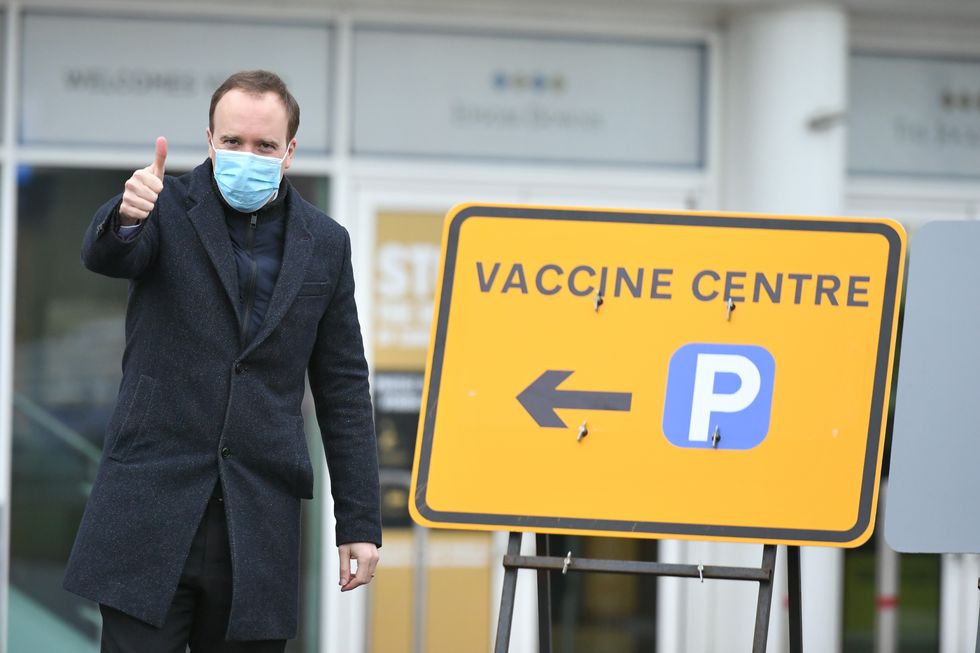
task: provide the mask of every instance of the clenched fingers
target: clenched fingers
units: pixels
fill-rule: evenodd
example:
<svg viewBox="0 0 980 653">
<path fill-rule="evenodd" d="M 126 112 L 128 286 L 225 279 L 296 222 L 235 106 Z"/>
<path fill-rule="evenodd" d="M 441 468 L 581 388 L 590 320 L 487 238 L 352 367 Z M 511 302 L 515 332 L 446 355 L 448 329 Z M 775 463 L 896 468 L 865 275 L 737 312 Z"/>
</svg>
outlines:
<svg viewBox="0 0 980 653">
<path fill-rule="evenodd" d="M 135 172 L 125 184 L 120 213 L 124 217 L 140 220 L 145 219 L 153 209 L 163 188 L 163 182 L 152 173 L 148 167 Z"/>
</svg>

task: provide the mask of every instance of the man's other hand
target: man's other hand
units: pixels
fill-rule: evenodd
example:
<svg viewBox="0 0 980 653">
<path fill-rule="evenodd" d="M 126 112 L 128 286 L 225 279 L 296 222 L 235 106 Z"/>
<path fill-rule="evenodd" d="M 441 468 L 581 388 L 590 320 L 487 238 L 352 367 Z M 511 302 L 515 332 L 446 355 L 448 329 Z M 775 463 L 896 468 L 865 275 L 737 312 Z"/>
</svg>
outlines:
<svg viewBox="0 0 980 653">
<path fill-rule="evenodd" d="M 134 225 L 146 219 L 152 211 L 159 195 L 163 188 L 163 182 L 165 171 L 165 162 L 167 155 L 167 142 L 165 137 L 159 137 L 156 141 L 154 162 L 145 168 L 136 170 L 126 183 L 119 211 L 121 225 Z"/>
<path fill-rule="evenodd" d="M 378 549 L 374 543 L 361 542 L 341 545 L 338 549 L 340 558 L 340 588 L 342 592 L 348 591 L 369 583 L 374 576 L 379 559 Z M 357 561 L 355 574 L 351 573 L 351 560 Z"/>
</svg>

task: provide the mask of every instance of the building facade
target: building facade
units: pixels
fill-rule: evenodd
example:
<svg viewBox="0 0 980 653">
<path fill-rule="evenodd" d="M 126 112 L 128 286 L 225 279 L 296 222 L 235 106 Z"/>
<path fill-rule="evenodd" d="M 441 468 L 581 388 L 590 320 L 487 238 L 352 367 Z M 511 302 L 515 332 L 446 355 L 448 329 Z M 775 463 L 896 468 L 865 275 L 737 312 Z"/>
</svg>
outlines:
<svg viewBox="0 0 980 653">
<path fill-rule="evenodd" d="M 310 652 L 481 651 L 492 647 L 506 535 L 413 530 L 405 508 L 439 257 L 442 216 L 456 203 L 477 201 L 649 209 L 688 209 L 892 217 L 912 232 L 926 221 L 980 218 L 980 5 L 974 0 L 852 0 L 846 1 L 662 0 L 290 0 L 282 2 L 185 1 L 3 0 L 0 7 L 0 622 L 5 651 L 96 651 L 100 619 L 96 607 L 61 590 L 61 573 L 91 484 L 120 376 L 126 284 L 84 272 L 77 251 L 93 209 L 120 189 L 132 170 L 149 164 L 156 135 L 169 139 L 168 174 L 189 170 L 206 157 L 207 100 L 231 71 L 263 66 L 284 76 L 303 108 L 291 179 L 304 196 L 351 230 L 360 309 L 376 405 L 386 530 L 380 572 L 370 588 L 340 596 L 327 476 L 314 422 L 307 419 L 311 458 L 317 461 L 317 499 L 305 503 L 301 633 L 288 650 Z M 976 556 L 898 556 L 877 536 L 858 550 L 808 548 L 803 551 L 804 631 L 807 651 L 972 651 L 980 605 Z M 555 651 L 652 651 L 674 653 L 750 650 L 756 589 L 730 583 L 571 575 L 552 580 Z M 759 565 L 761 545 L 558 537 L 555 548 L 585 556 L 716 564 Z M 512 651 L 537 650 L 534 578 L 521 575 Z M 770 651 L 786 651 L 785 575 L 781 572 L 770 631 Z"/>
</svg>

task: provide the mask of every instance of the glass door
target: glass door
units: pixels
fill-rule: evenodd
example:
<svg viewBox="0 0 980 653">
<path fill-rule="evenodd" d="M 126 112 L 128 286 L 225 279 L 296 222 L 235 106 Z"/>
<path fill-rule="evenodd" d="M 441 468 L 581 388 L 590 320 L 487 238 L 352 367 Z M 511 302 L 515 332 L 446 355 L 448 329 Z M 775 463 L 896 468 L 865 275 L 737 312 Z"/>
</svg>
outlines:
<svg viewBox="0 0 980 653">
<path fill-rule="evenodd" d="M 506 536 L 432 530 L 422 537 L 413 532 L 407 508 L 409 498 L 407 484 L 413 459 L 440 256 L 442 228 L 445 215 L 455 204 L 480 202 L 625 207 L 641 209 L 679 209 L 686 205 L 689 194 L 683 191 L 626 193 L 607 188 L 533 184 L 424 182 L 400 190 L 389 181 L 361 186 L 355 197 L 357 221 L 353 228 L 361 273 L 360 286 L 368 288 L 361 300 L 366 309 L 364 329 L 372 361 L 374 401 L 379 441 L 385 545 L 380 568 L 369 597 L 368 651 L 378 653 L 488 650 L 492 644 L 500 595 L 500 564 Z M 552 623 L 555 652 L 582 653 L 605 651 L 654 651 L 656 644 L 656 579 L 605 575 L 556 575 L 552 582 Z M 657 560 L 656 541 L 552 536 L 553 551 L 575 549 L 577 555 L 604 558 Z M 534 613 L 516 615 L 511 647 L 536 646 Z M 523 573 L 517 589 L 523 606 L 534 607 L 534 577 Z M 418 560 L 425 560 L 425 573 L 416 574 Z M 415 603 L 421 582 L 423 609 Z M 421 628 L 420 649 L 412 648 Z"/>
</svg>

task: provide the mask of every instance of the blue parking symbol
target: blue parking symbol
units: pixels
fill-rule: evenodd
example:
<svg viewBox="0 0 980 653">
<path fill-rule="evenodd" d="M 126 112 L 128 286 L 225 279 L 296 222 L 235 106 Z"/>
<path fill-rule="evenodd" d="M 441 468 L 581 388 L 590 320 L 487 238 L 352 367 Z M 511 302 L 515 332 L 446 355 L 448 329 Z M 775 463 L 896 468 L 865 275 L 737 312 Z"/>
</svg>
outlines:
<svg viewBox="0 0 980 653">
<path fill-rule="evenodd" d="M 775 363 L 773 356 L 761 346 L 693 343 L 679 348 L 673 355 L 669 364 L 663 421 L 664 434 L 673 445 L 688 448 L 750 449 L 760 444 L 768 434 L 771 414 L 774 383 Z"/>
</svg>

